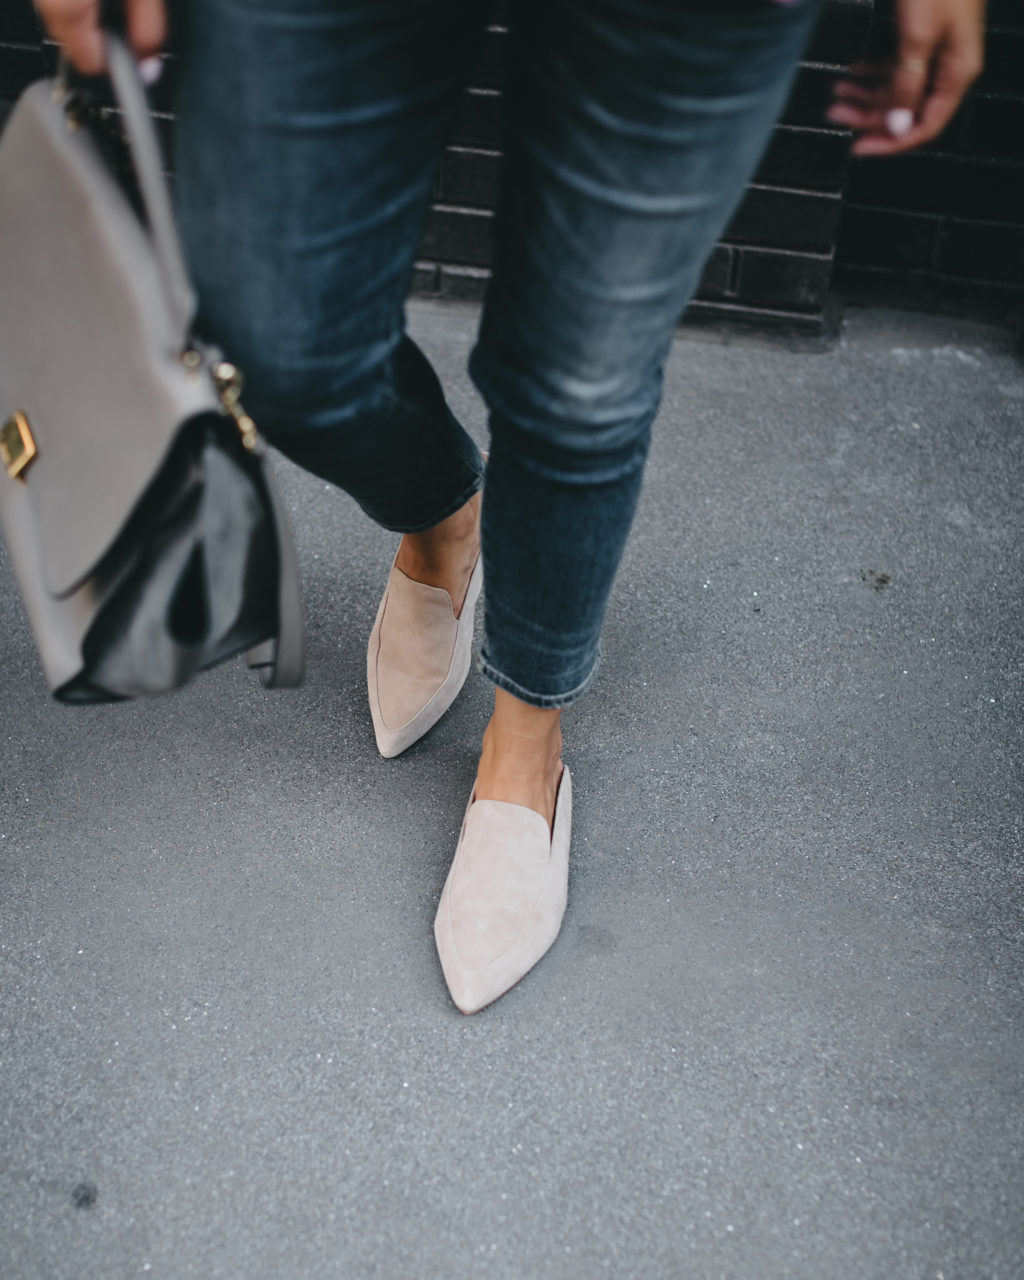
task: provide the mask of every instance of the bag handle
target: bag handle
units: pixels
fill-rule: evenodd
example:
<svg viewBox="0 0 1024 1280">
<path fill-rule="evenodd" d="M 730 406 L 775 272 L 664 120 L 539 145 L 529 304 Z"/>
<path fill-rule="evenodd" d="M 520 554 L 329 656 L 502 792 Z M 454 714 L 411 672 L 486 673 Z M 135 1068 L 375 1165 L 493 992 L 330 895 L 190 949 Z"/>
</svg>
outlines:
<svg viewBox="0 0 1024 1280">
<path fill-rule="evenodd" d="M 103 33 L 109 77 L 123 118 L 124 132 L 141 197 L 164 294 L 183 348 L 187 344 L 196 310 L 196 296 L 189 279 L 163 168 L 160 146 L 150 114 L 146 94 L 135 59 L 121 35 L 113 28 L 113 17 L 104 5 Z M 74 72 L 61 51 L 57 76 L 67 89 L 66 98 L 71 99 Z"/>
<path fill-rule="evenodd" d="M 189 280 L 166 181 L 164 177 L 159 143 L 149 112 L 148 102 L 135 59 L 121 37 L 108 30 L 105 35 L 109 72 L 118 103 L 123 113 L 127 138 L 167 299 L 184 341 L 187 337 L 195 314 L 196 298 Z"/>
</svg>

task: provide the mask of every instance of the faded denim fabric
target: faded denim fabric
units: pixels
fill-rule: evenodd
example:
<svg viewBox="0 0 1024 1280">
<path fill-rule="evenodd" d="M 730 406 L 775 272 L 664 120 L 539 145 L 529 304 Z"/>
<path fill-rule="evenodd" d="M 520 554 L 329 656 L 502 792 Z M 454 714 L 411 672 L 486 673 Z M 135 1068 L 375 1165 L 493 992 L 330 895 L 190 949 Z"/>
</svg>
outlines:
<svg viewBox="0 0 1024 1280">
<path fill-rule="evenodd" d="M 483 519 L 486 606 L 483 669 L 496 683 L 536 706 L 567 706 L 594 678 L 606 603 L 634 512 L 673 329 L 766 144 L 819 10 L 818 0 L 510 0 L 511 72 L 507 92 L 508 134 L 495 236 L 494 271 L 470 368 L 492 416 Z M 192 0 L 181 7 L 181 69 L 177 144 L 181 217 L 201 301 L 201 324 L 247 372 L 247 404 L 269 438 L 294 460 L 345 488 L 377 522 L 400 532 L 427 528 L 461 505 L 482 481 L 480 454 L 449 411 L 429 363 L 404 334 L 403 305 L 438 163 L 487 13 L 478 0 Z"/>
</svg>

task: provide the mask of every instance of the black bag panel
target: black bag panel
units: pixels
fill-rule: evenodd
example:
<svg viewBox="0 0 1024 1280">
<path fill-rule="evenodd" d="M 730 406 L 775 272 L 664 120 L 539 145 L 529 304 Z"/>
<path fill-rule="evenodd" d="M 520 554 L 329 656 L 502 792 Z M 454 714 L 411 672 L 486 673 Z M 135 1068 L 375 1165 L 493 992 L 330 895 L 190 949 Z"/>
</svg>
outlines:
<svg viewBox="0 0 1024 1280">
<path fill-rule="evenodd" d="M 276 599 L 279 562 L 276 532 L 259 461 L 244 450 L 231 422 L 218 415 L 204 415 L 185 427 L 166 462 L 97 572 L 104 600 L 84 640 L 82 676 L 56 693 L 62 701 L 107 701 L 166 692 L 187 682 L 197 672 L 275 636 L 278 626 Z"/>
</svg>

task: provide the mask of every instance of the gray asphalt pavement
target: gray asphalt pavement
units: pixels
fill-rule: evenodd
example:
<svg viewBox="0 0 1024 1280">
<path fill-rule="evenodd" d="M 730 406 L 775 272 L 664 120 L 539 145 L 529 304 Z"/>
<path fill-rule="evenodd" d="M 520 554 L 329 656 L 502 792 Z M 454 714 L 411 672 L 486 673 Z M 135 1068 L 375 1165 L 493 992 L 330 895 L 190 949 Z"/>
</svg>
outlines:
<svg viewBox="0 0 1024 1280">
<path fill-rule="evenodd" d="M 492 1008 L 466 1019 L 449 1003 L 430 934 L 487 715 L 490 688 L 476 671 L 449 717 L 400 760 L 377 758 L 364 695 L 364 649 L 395 542 L 322 482 L 279 464 L 300 548 L 308 617 L 309 679 L 300 693 L 265 693 L 239 663 L 219 668 L 173 698 L 110 708 L 65 708 L 49 702 L 5 552 L 0 552 L 0 1270 L 3 1280 L 109 1280 L 125 1277 L 561 1280 L 1018 1279 L 1024 1274 L 1024 849 L 1023 826 L 1024 372 L 1005 331 L 975 322 L 853 307 L 834 350 L 809 354 L 749 340 L 676 342 L 639 519 L 610 608 L 600 680 L 565 720 L 576 798 L 569 909 L 559 941 L 536 970 Z M 481 442 L 485 417 L 463 371 L 476 313 L 420 303 L 412 324 Z"/>
</svg>

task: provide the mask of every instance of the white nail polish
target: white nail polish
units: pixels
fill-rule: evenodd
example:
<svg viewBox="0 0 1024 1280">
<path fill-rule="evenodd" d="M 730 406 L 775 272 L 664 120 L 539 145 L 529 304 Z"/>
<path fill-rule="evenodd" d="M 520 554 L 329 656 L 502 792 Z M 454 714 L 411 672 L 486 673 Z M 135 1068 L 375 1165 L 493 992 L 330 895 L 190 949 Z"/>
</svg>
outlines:
<svg viewBox="0 0 1024 1280">
<path fill-rule="evenodd" d="M 160 79 L 163 68 L 163 61 L 157 54 L 141 61 L 138 66 L 140 76 L 144 84 L 151 86 Z"/>
<path fill-rule="evenodd" d="M 895 137 L 900 137 L 906 134 L 913 127 L 914 117 L 912 110 L 905 108 L 894 108 L 886 114 L 886 123 L 889 133 Z"/>
</svg>

